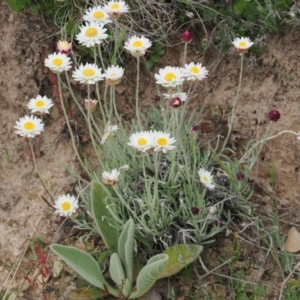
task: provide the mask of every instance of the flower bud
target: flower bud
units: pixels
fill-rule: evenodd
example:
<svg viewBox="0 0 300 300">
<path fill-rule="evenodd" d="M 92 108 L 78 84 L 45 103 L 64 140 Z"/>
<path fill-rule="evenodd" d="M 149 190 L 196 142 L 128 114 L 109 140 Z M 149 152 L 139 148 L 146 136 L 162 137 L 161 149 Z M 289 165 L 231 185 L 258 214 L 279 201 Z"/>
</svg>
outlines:
<svg viewBox="0 0 300 300">
<path fill-rule="evenodd" d="M 67 41 L 58 41 L 56 45 L 56 52 L 62 53 L 65 54 L 69 54 L 72 50 L 72 43 L 70 43 Z"/>
<path fill-rule="evenodd" d="M 190 133 L 190 134 L 194 134 L 200 130 L 200 126 L 196 125 L 195 125 L 191 128 Z"/>
<path fill-rule="evenodd" d="M 96 107 L 98 101 L 96 100 L 89 99 L 85 99 L 84 101 L 84 105 L 87 110 L 88 111 L 92 112 L 95 111 Z"/>
<path fill-rule="evenodd" d="M 236 175 L 236 179 L 239 181 L 240 181 L 244 180 L 245 176 L 242 172 L 238 172 Z"/>
<path fill-rule="evenodd" d="M 159 103 L 161 99 L 162 98 L 158 95 L 157 94 L 154 98 L 154 102 L 157 103 Z"/>
<path fill-rule="evenodd" d="M 200 208 L 194 207 L 193 207 L 190 209 L 192 214 L 194 215 L 198 215 L 200 210 L 198 209 Z"/>
<path fill-rule="evenodd" d="M 192 33 L 189 31 L 184 31 L 181 35 L 181 41 L 184 43 L 190 43 L 192 40 Z"/>
<path fill-rule="evenodd" d="M 217 212 L 217 207 L 215 206 L 213 206 L 209 208 L 209 213 L 212 214 L 216 214 Z"/>
<path fill-rule="evenodd" d="M 280 115 L 279 111 L 278 111 L 274 109 L 272 110 L 268 113 L 269 120 L 272 121 L 276 122 L 280 119 Z"/>
<path fill-rule="evenodd" d="M 176 98 L 172 98 L 170 101 L 170 106 L 174 108 L 179 108 L 181 106 L 182 102 L 180 98 L 178 97 L 174 97 Z"/>
</svg>

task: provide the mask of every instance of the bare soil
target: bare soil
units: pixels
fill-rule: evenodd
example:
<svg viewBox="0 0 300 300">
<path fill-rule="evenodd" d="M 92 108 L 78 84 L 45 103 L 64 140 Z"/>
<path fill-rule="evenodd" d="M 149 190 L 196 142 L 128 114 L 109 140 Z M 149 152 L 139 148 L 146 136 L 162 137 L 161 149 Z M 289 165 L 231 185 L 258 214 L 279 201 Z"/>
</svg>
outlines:
<svg viewBox="0 0 300 300">
<path fill-rule="evenodd" d="M 39 237 L 47 244 L 51 244 L 59 225 L 58 220 L 41 197 L 51 201 L 50 197 L 35 172 L 28 142 L 14 133 L 15 122 L 22 116 L 29 113 L 25 106 L 29 99 L 39 94 L 53 97 L 53 91 L 43 64 L 44 57 L 54 51 L 55 28 L 45 23 L 41 16 L 28 14 L 14 14 L 3 0 L 0 4 L 0 19 L 2 25 L 0 31 L 0 99 L 0 149 L 2 156 L 0 163 L 0 234 L 0 287 L 8 273 L 9 268 L 21 254 L 28 239 L 35 239 Z M 300 71 L 300 56 L 298 44 L 300 33 L 289 28 L 281 35 L 267 37 L 267 45 L 261 56 L 257 57 L 246 56 L 242 84 L 231 141 L 231 145 L 239 157 L 249 139 L 260 140 L 269 122 L 267 116 L 270 109 L 277 109 L 281 114 L 280 121 L 272 123 L 271 132 L 275 134 L 285 129 L 300 132 L 299 104 L 300 92 L 298 79 Z M 253 201 L 259 204 L 266 213 L 271 213 L 274 206 L 279 210 L 283 221 L 281 231 L 282 235 L 286 234 L 290 226 L 287 220 L 299 227 L 300 195 L 299 190 L 300 144 L 294 136 L 286 134 L 267 142 L 251 175 L 251 179 L 257 191 Z M 199 112 L 195 124 L 206 124 L 202 134 L 208 138 L 226 132 L 227 113 L 232 106 L 238 84 L 240 65 L 240 56 L 233 51 L 231 55 L 223 56 L 211 47 L 204 51 L 200 46 L 203 36 L 196 36 L 188 49 L 187 62 L 201 62 L 211 70 L 208 79 L 201 82 L 196 90 L 190 108 L 198 108 Z M 57 105 L 45 121 L 47 134 L 34 139 L 35 153 L 42 175 L 55 196 L 74 191 L 76 180 L 68 174 L 62 164 L 68 164 L 75 172 L 79 172 L 68 136 L 64 129 L 64 120 Z M 146 111 L 156 95 L 154 76 L 158 69 L 166 65 L 177 66 L 183 61 L 182 52 L 182 45 L 167 49 L 167 55 L 149 72 L 144 65 L 141 70 L 143 79 L 140 88 L 141 110 Z M 135 79 L 135 68 L 125 66 L 125 78 L 122 85 L 117 87 L 119 111 L 126 119 L 133 118 Z M 236 237 L 232 234 L 227 237 L 221 236 L 219 242 L 209 247 L 203 258 L 208 260 L 207 267 L 212 268 L 217 266 L 217 256 L 221 253 L 226 257 L 232 257 Z M 273 273 L 274 277 L 265 275 L 251 279 L 264 282 L 266 286 L 271 286 L 270 296 L 278 296 L 278 284 L 283 280 Z M 221 299 L 233 299 L 224 285 L 218 285 L 211 277 L 209 281 L 190 283 L 196 291 L 203 284 L 217 286 Z M 189 296 L 185 289 L 191 290 L 180 277 L 177 283 L 182 295 L 177 299 L 201 299 L 200 295 Z M 19 287 L 28 268 L 27 260 L 28 252 L 12 288 L 13 291 Z M 34 292 L 28 290 L 25 283 L 22 299 L 39 299 Z M 259 250 L 252 248 L 244 251 L 244 257 L 251 255 L 256 262 Z M 50 290 L 49 299 L 58 299 L 57 291 Z M 135 60 L 128 57 L 127 62 L 128 66 L 135 65 Z M 270 180 L 270 173 L 274 173 L 274 190 Z M 274 200 L 270 203 L 270 193 Z M 214 120 L 217 113 L 218 121 Z"/>
</svg>

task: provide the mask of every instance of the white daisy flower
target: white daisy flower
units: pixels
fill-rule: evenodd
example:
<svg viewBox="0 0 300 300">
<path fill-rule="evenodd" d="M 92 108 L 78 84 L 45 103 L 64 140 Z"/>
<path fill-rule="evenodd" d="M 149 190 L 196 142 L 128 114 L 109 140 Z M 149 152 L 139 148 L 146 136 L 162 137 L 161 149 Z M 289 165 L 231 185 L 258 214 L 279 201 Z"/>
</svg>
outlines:
<svg viewBox="0 0 300 300">
<path fill-rule="evenodd" d="M 101 44 L 102 40 L 106 39 L 108 36 L 106 33 L 106 29 L 101 25 L 98 23 L 94 22 L 90 22 L 80 27 L 80 32 L 76 37 L 76 38 L 79 42 L 81 44 L 87 47 L 90 47 Z"/>
<path fill-rule="evenodd" d="M 118 169 L 113 169 L 111 172 L 105 171 L 102 172 L 102 179 L 104 184 L 107 185 L 113 186 L 114 185 L 119 181 L 119 177 L 120 173 Z"/>
<path fill-rule="evenodd" d="M 116 66 L 109 66 L 105 71 L 106 85 L 104 86 L 114 85 L 118 84 L 121 80 L 122 77 L 124 73 L 124 69 L 122 67 Z"/>
<path fill-rule="evenodd" d="M 19 119 L 20 120 L 16 122 L 16 126 L 14 126 L 14 128 L 18 129 L 14 132 L 21 136 L 24 136 L 29 138 L 33 138 L 35 135 L 39 135 L 44 129 L 44 125 L 41 121 L 41 119 L 40 119 L 35 116 L 31 115 L 32 116 L 25 116 Z"/>
<path fill-rule="evenodd" d="M 215 186 L 213 183 L 213 178 L 212 173 L 202 168 L 198 171 L 198 173 L 200 178 L 200 182 L 207 188 L 210 190 L 212 190 L 216 187 Z"/>
<path fill-rule="evenodd" d="M 137 57 L 143 56 L 148 48 L 152 45 L 151 41 L 143 36 L 140 37 L 134 36 L 130 38 L 125 42 L 124 48 L 128 51 L 134 56 Z"/>
<path fill-rule="evenodd" d="M 168 152 L 167 151 L 175 149 L 176 147 L 177 146 L 173 145 L 176 141 L 175 138 L 170 138 L 170 134 L 165 132 L 157 131 L 152 132 L 152 133 L 154 141 L 154 151 L 161 151 L 164 153 Z"/>
<path fill-rule="evenodd" d="M 97 67 L 97 65 L 95 64 L 84 64 L 86 65 L 81 64 L 78 69 L 76 69 L 73 73 L 73 78 L 81 83 L 91 84 L 95 84 L 96 82 L 104 79 L 105 75 L 101 73 L 101 68 Z"/>
<path fill-rule="evenodd" d="M 102 136 L 101 140 L 101 144 L 104 144 L 107 139 L 113 136 L 114 136 L 115 132 L 118 130 L 118 126 L 116 125 L 111 125 L 107 124 L 105 127 L 103 136 Z"/>
<path fill-rule="evenodd" d="M 204 66 L 203 68 L 201 63 L 194 64 L 193 62 L 189 64 L 185 64 L 183 71 L 183 76 L 187 79 L 185 80 L 192 81 L 201 80 L 207 77 L 208 73 L 208 71 Z"/>
<path fill-rule="evenodd" d="M 50 99 L 45 96 L 41 97 L 43 96 L 38 95 L 36 98 L 32 98 L 27 105 L 27 106 L 31 111 L 33 113 L 44 114 L 49 113 L 49 110 L 54 104 L 51 99 Z"/>
<path fill-rule="evenodd" d="M 247 53 L 249 48 L 254 44 L 248 37 L 241 37 L 243 38 L 238 38 L 234 39 L 233 44 L 239 53 L 244 54 L 242 53 Z"/>
<path fill-rule="evenodd" d="M 102 6 L 96 6 L 88 9 L 85 13 L 83 17 L 83 20 L 89 22 L 96 22 L 104 25 L 112 22 L 110 19 L 110 17 L 106 11 L 104 10 Z"/>
<path fill-rule="evenodd" d="M 55 203 L 54 207 L 56 208 L 55 213 L 63 217 L 67 217 L 70 216 L 75 213 L 78 207 L 79 207 L 78 202 L 78 201 L 75 197 L 68 194 L 66 195 L 59 196 L 59 197 L 55 202 Z"/>
<path fill-rule="evenodd" d="M 124 2 L 126 1 L 109 1 L 103 8 L 109 15 L 111 18 L 115 19 L 120 18 L 123 14 L 128 12 L 129 10 L 129 6 Z"/>
<path fill-rule="evenodd" d="M 133 147 L 137 150 L 141 152 L 145 152 L 153 148 L 153 137 L 151 133 L 152 132 L 144 131 L 142 132 L 138 132 L 133 134 L 129 137 L 129 141 L 128 145 L 132 146 Z"/>
<path fill-rule="evenodd" d="M 55 54 L 50 54 L 45 60 L 45 66 L 49 68 L 53 73 L 60 74 L 64 71 L 68 71 L 71 67 L 71 63 L 70 59 L 66 54 L 62 53 L 53 53 Z"/>
<path fill-rule="evenodd" d="M 185 102 L 187 98 L 187 94 L 183 92 L 179 92 L 177 93 L 171 93 L 173 94 L 165 93 L 163 95 L 165 100 L 170 100 L 174 98 L 181 98 L 179 99 L 183 102 Z"/>
<path fill-rule="evenodd" d="M 158 84 L 160 84 L 165 87 L 175 87 L 183 83 L 184 79 L 181 68 L 177 67 L 172 67 L 168 66 L 163 69 L 161 69 L 159 70 L 159 74 L 155 74 L 156 82 Z"/>
</svg>

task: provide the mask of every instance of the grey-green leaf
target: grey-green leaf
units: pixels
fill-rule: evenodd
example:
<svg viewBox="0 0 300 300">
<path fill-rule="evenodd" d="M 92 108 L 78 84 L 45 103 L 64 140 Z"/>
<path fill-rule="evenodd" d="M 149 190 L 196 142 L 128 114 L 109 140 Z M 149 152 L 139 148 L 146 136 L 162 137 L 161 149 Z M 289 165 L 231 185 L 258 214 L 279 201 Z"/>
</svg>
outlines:
<svg viewBox="0 0 300 300">
<path fill-rule="evenodd" d="M 118 254 L 117 253 L 113 253 L 110 258 L 109 272 L 111 278 L 117 285 L 119 287 L 125 284 L 125 276 L 123 267 L 120 259 Z"/>
<path fill-rule="evenodd" d="M 132 284 L 133 272 L 133 254 L 134 232 L 134 221 L 130 218 L 126 223 L 120 235 L 120 237 L 118 243 L 118 252 L 121 259 L 125 267 L 126 273 L 126 277 L 128 278 L 130 286 Z"/>
<path fill-rule="evenodd" d="M 50 248 L 53 252 L 61 258 L 73 269 L 82 277 L 91 284 L 99 288 L 104 289 L 104 285 L 106 282 L 102 275 L 102 273 L 95 259 L 89 254 L 79 249 L 72 247 L 65 246 L 56 244 L 50 245 Z"/>
<path fill-rule="evenodd" d="M 166 265 L 169 259 L 168 255 L 164 254 L 159 254 L 149 259 L 146 266 L 140 271 L 140 272 L 137 279 L 136 286 L 137 290 L 130 295 L 129 299 L 134 299 L 139 297 L 146 293 L 152 286 L 156 281 L 158 279 L 159 275 Z"/>
<path fill-rule="evenodd" d="M 116 248 L 119 235 L 115 222 L 113 217 L 107 208 L 108 205 L 110 204 L 106 193 L 100 184 L 96 181 L 92 181 L 91 200 L 91 212 L 96 224 L 98 231 L 107 247 L 113 250 Z"/>
<path fill-rule="evenodd" d="M 180 244 L 171 247 L 165 250 L 163 253 L 167 255 L 169 258 L 168 262 L 164 268 L 159 276 L 159 278 L 169 277 L 176 274 L 177 273 L 189 264 L 193 262 L 199 256 L 203 249 L 203 246 L 199 245 Z"/>
</svg>

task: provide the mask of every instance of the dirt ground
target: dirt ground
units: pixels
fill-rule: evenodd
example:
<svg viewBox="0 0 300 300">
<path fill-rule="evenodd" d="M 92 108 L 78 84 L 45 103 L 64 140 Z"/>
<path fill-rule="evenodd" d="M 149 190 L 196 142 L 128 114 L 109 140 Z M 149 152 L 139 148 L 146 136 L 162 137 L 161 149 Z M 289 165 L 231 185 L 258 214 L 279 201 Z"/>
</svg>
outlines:
<svg viewBox="0 0 300 300">
<path fill-rule="evenodd" d="M 0 99 L 0 148 L 2 156 L 0 163 L 0 234 L 0 287 L 8 272 L 7 265 L 12 265 L 23 250 L 28 239 L 41 237 L 45 243 L 51 243 L 58 227 L 57 218 L 42 199 L 41 196 L 49 200 L 49 196 L 35 172 L 29 146 L 25 140 L 14 133 L 15 122 L 22 116 L 29 113 L 25 106 L 29 99 L 39 94 L 53 96 L 48 74 L 44 72 L 43 61 L 46 55 L 53 52 L 56 29 L 46 24 L 41 17 L 28 14 L 14 14 L 3 0 L 0 5 L 0 19 L 2 25 L 0 31 Z M 248 139 L 260 140 L 268 123 L 267 114 L 272 109 L 277 109 L 281 115 L 280 120 L 272 125 L 271 132 L 275 134 L 286 129 L 300 132 L 299 103 L 300 93 L 298 77 L 300 72 L 300 55 L 297 43 L 300 38 L 300 32 L 288 29 L 283 35 L 271 36 L 267 37 L 265 49 L 260 57 L 246 56 L 242 85 L 231 142 L 235 150 L 240 153 Z M 267 192 L 272 192 L 270 181 L 270 172 L 275 173 L 274 191 L 276 207 L 283 210 L 286 219 L 291 218 L 292 222 L 298 224 L 300 207 L 299 178 L 300 157 L 299 153 L 300 143 L 294 136 L 286 134 L 269 141 L 263 149 L 258 162 L 251 175 L 251 179 L 259 188 L 255 197 L 257 202 L 266 210 L 271 210 Z M 206 108 L 194 123 L 208 121 L 210 128 L 205 134 L 209 136 L 222 131 L 223 122 L 216 124 L 209 116 L 213 110 L 223 111 L 221 118 L 226 119 L 226 113 L 232 105 L 237 89 L 240 66 L 239 56 L 234 52 L 224 57 L 212 48 L 204 52 L 200 47 L 202 35 L 195 37 L 188 49 L 188 62 L 202 62 L 210 71 L 209 77 L 200 83 L 191 102 L 191 108 L 200 107 L 207 103 Z M 46 182 L 56 196 L 73 191 L 76 180 L 68 175 L 61 163 L 69 164 L 74 171 L 78 171 L 70 143 L 63 130 L 64 122 L 58 108 L 54 108 L 45 123 L 47 135 L 36 138 L 34 146 L 39 168 Z M 151 73 L 142 67 L 143 80 L 140 86 L 141 109 L 146 110 L 156 95 L 156 91 L 153 74 L 166 65 L 177 66 L 182 59 L 182 45 L 168 49 L 166 55 Z M 124 118 L 131 118 L 134 104 L 135 70 L 125 67 L 125 78 L 122 85 L 117 88 L 119 109 Z M 12 287 L 13 290 L 20 284 L 23 274 L 19 274 Z M 281 233 L 285 235 L 290 226 L 286 225 Z M 128 65 L 133 64 L 135 60 L 128 58 Z M 26 297 L 26 290 L 23 299 L 35 299 Z M 19 273 L 27 271 L 25 266 Z"/>
</svg>

